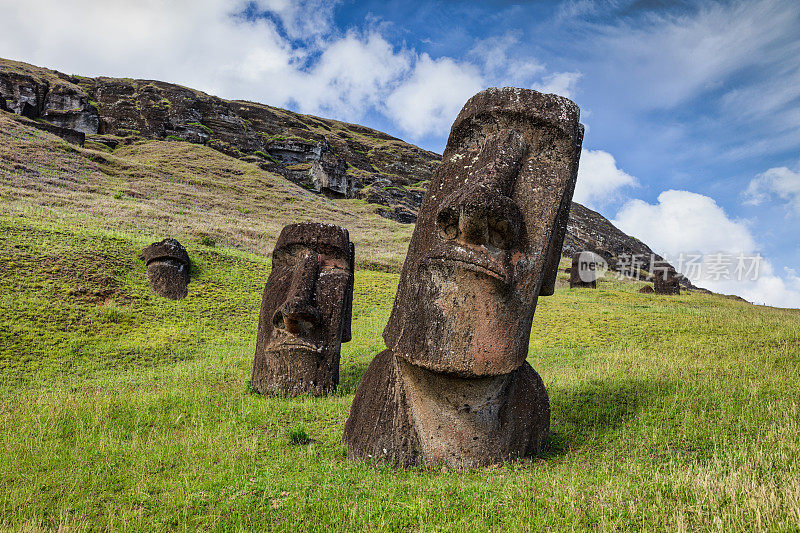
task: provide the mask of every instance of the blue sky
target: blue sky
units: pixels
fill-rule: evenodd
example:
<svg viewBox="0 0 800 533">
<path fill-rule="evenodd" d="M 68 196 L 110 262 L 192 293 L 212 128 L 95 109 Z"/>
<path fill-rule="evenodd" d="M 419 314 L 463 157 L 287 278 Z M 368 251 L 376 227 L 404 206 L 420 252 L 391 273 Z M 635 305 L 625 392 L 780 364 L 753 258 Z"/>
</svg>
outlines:
<svg viewBox="0 0 800 533">
<path fill-rule="evenodd" d="M 705 1 L 640 0 L 636 1 L 425 2 L 242 0 L 28 0 L 0 0 L 0 55 L 72 73 L 150 78 L 180 83 L 224 97 L 248 99 L 372 126 L 441 153 L 451 122 L 467 98 L 484 87 L 511 85 L 558 93 L 578 102 L 587 128 L 576 199 L 597 210 L 662 253 L 675 256 L 683 252 L 759 253 L 765 258 L 758 281 L 698 279 L 700 285 L 772 305 L 800 307 L 800 2 L 795 0 Z"/>
</svg>

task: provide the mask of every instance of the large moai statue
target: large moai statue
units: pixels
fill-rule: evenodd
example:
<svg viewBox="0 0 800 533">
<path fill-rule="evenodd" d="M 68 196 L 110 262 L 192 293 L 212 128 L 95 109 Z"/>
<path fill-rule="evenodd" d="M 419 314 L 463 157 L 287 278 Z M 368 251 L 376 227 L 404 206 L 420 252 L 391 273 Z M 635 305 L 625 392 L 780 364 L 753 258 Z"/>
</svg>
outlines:
<svg viewBox="0 0 800 533">
<path fill-rule="evenodd" d="M 572 265 L 570 269 L 570 288 L 588 288 L 595 289 L 600 265 L 600 258 L 593 253 L 588 251 L 579 251 L 572 254 Z"/>
<path fill-rule="evenodd" d="M 188 293 L 187 286 L 190 280 L 191 261 L 185 248 L 175 238 L 167 238 L 162 241 L 149 245 L 142 252 L 139 258 L 145 261 L 147 278 L 154 292 L 163 297 L 175 300 L 184 299 Z"/>
<path fill-rule="evenodd" d="M 283 396 L 295 396 L 303 394 L 323 395 L 334 390 L 339 382 L 340 343 L 350 341 L 354 274 L 354 247 L 347 230 L 336 225 L 316 223 L 301 223 L 284 226 L 273 252 L 272 270 L 263 291 L 251 385 L 255 391 Z"/>
<path fill-rule="evenodd" d="M 453 125 L 441 163 L 424 198 L 402 270 L 396 299 L 384 336 L 387 349 L 375 357 L 359 384 L 343 436 L 351 458 L 369 458 L 403 466 L 425 463 L 462 467 L 481 466 L 531 455 L 545 445 L 550 425 L 549 399 L 542 380 L 526 360 L 532 321 L 538 296 L 553 293 L 576 176 L 583 132 L 577 106 L 567 99 L 530 90 L 507 88 L 485 90 L 469 99 Z"/>
</svg>

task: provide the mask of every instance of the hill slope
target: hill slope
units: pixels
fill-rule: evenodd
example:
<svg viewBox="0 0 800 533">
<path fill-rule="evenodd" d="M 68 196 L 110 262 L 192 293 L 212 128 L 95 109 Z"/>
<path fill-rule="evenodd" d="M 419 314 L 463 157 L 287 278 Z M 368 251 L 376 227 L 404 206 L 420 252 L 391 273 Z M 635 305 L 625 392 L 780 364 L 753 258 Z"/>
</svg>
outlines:
<svg viewBox="0 0 800 533">
<path fill-rule="evenodd" d="M 65 142 L 51 123 L 0 110 L 0 428 L 0 529 L 19 530 L 369 530 L 463 530 L 796 530 L 800 525 L 800 389 L 800 311 L 766 308 L 696 291 L 672 298 L 638 293 L 643 283 L 602 278 L 596 290 L 569 290 L 562 269 L 554 296 L 539 300 L 527 358 L 542 376 L 550 397 L 553 431 L 546 454 L 533 460 L 466 472 L 424 468 L 403 471 L 347 460 L 340 439 L 355 389 L 372 357 L 384 348 L 381 334 L 389 315 L 412 226 L 379 216 L 380 206 L 358 199 L 331 199 L 293 183 L 261 160 L 233 157 L 204 143 L 130 136 L 91 135 L 83 147 Z M 342 346 L 340 389 L 331 397 L 282 399 L 252 394 L 247 387 L 253 357 L 261 291 L 270 269 L 269 252 L 282 225 L 295 220 L 324 220 L 348 226 L 358 249 L 352 341 Z M 188 298 L 180 301 L 163 300 L 151 292 L 138 254 L 144 246 L 169 234 L 179 237 L 194 262 Z M 594 241 L 598 247 L 637 246 L 596 214 L 575 205 L 566 247 Z M 309 434 L 308 444 L 293 444 L 288 432 Z M 60 124 L 79 127 L 65 110 Z"/>
<path fill-rule="evenodd" d="M 439 155 L 419 148 L 371 128 L 298 113 L 257 103 L 225 100 L 183 87 L 158 81 L 85 77 L 66 74 L 22 63 L 0 59 L 0 106 L 33 120 L 28 126 L 47 123 L 84 136 L 87 148 L 111 152 L 118 158 L 127 159 L 132 151 L 124 147 L 147 140 L 182 141 L 211 148 L 226 155 L 254 165 L 272 176 L 269 180 L 276 184 L 280 176 L 308 190 L 334 198 L 359 198 L 381 206 L 372 212 L 402 223 L 413 223 L 425 190 L 425 185 L 440 161 Z M 573 204 L 564 252 L 586 249 L 600 253 L 615 269 L 619 254 L 639 254 L 646 262 L 650 257 L 661 260 L 646 244 L 621 232 L 601 215 L 578 204 Z M 207 154 L 212 160 L 220 161 L 207 151 L 194 154 Z M 685 287 L 694 288 L 688 280 L 682 280 Z M 195 171 L 202 173 L 201 165 L 195 165 Z M 180 149 L 171 156 L 181 157 Z"/>
<path fill-rule="evenodd" d="M 0 214 L 0 460 L 0 528 L 14 530 L 116 530 L 157 531 L 178 529 L 323 531 L 338 530 L 712 530 L 795 530 L 800 523 L 800 391 L 800 311 L 764 308 L 700 292 L 665 298 L 637 293 L 637 283 L 601 279 L 597 291 L 564 288 L 564 272 L 554 296 L 540 299 L 533 325 L 528 360 L 544 379 L 550 398 L 553 430 L 547 453 L 533 461 L 462 472 L 426 467 L 405 471 L 347 460 L 340 439 L 355 389 L 370 359 L 383 348 L 381 333 L 391 310 L 398 274 L 359 269 L 356 274 L 352 342 L 343 345 L 340 389 L 331 397 L 283 399 L 254 395 L 246 388 L 252 363 L 261 290 L 269 271 L 269 258 L 225 246 L 213 248 L 192 242 L 186 244 L 195 264 L 187 298 L 177 302 L 156 297 L 149 288 L 138 252 L 158 235 L 105 229 L 99 216 L 70 217 L 51 207 Z M 309 434 L 309 444 L 295 445 L 287 436 L 291 429 Z"/>
</svg>

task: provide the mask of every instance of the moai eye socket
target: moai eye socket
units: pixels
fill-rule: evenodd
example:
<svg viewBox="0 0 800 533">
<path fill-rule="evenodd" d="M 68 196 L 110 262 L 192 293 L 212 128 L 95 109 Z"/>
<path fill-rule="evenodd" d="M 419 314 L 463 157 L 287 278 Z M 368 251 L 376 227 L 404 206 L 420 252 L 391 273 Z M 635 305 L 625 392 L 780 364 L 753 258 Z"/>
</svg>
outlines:
<svg viewBox="0 0 800 533">
<path fill-rule="evenodd" d="M 459 215 L 455 208 L 445 208 L 438 213 L 437 220 L 437 224 L 440 236 L 446 240 L 453 240 L 458 236 L 459 228 Z"/>
<path fill-rule="evenodd" d="M 513 245 L 515 238 L 514 232 L 511 224 L 509 224 L 508 220 L 503 219 L 491 218 L 489 221 L 489 244 L 500 249 L 505 250 L 510 249 Z"/>
</svg>

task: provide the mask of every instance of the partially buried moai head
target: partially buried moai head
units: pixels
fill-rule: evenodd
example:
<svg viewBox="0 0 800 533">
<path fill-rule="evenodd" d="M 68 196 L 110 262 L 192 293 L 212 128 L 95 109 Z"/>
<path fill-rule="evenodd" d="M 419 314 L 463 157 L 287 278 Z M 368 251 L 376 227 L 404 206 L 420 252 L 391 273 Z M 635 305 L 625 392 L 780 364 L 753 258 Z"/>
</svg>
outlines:
<svg viewBox="0 0 800 533">
<path fill-rule="evenodd" d="M 188 254 L 185 249 L 176 239 L 170 238 L 150 245 L 143 250 L 139 258 L 146 262 L 146 274 L 152 288 L 160 296 L 174 300 L 178 300 L 186 297 L 188 293 L 187 285 L 190 280 L 190 272 L 191 264 Z"/>
<path fill-rule="evenodd" d="M 288 225 L 282 230 L 273 252 L 273 265 L 263 293 L 251 386 L 259 392 L 288 396 L 303 394 L 321 395 L 336 389 L 339 377 L 340 344 L 350 340 L 354 271 L 354 249 L 346 229 L 331 224 L 303 223 Z"/>
<path fill-rule="evenodd" d="M 469 100 L 455 121 L 441 163 L 423 203 L 403 268 L 395 305 L 384 335 L 387 348 L 413 364 L 432 370 L 465 376 L 504 375 L 518 368 L 525 360 L 537 297 L 553 293 L 578 162 L 583 130 L 579 122 L 579 108 L 567 99 L 521 89 L 487 89 Z"/>
</svg>

